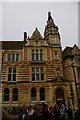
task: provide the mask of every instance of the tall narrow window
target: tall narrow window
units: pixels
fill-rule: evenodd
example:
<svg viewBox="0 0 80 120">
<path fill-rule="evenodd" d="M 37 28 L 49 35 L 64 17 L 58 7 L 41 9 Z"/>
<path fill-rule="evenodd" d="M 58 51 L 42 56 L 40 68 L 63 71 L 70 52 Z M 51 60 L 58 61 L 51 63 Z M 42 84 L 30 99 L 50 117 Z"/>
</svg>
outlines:
<svg viewBox="0 0 80 120">
<path fill-rule="evenodd" d="M 55 53 L 55 60 L 58 60 L 58 55 L 59 54 Z"/>
<path fill-rule="evenodd" d="M 80 79 L 80 68 L 77 68 L 78 75 L 78 79 Z"/>
<path fill-rule="evenodd" d="M 41 69 L 41 81 L 44 81 L 44 70 L 42 66 Z"/>
<path fill-rule="evenodd" d="M 10 89 L 6 88 L 4 90 L 4 101 L 7 102 L 9 101 L 9 90 Z"/>
<path fill-rule="evenodd" d="M 31 101 L 36 101 L 36 88 L 32 88 L 31 91 Z"/>
<path fill-rule="evenodd" d="M 12 54 L 12 61 L 15 61 L 15 54 Z"/>
<path fill-rule="evenodd" d="M 39 59 L 39 53 L 37 48 L 36 50 L 36 61 L 40 60 Z"/>
<path fill-rule="evenodd" d="M 19 61 L 19 54 L 16 54 L 16 61 Z"/>
<path fill-rule="evenodd" d="M 40 101 L 45 101 L 45 88 L 40 88 Z"/>
<path fill-rule="evenodd" d="M 8 81 L 16 81 L 16 68 L 14 67 L 9 67 L 8 70 Z"/>
<path fill-rule="evenodd" d="M 18 101 L 18 90 L 19 89 L 15 88 L 13 90 L 13 101 Z"/>
<path fill-rule="evenodd" d="M 36 67 L 36 81 L 39 81 L 39 67 Z"/>
<path fill-rule="evenodd" d="M 43 58 L 43 51 L 44 50 L 40 49 L 40 59 L 42 62 Z"/>
<path fill-rule="evenodd" d="M 36 60 L 35 59 L 34 49 L 32 49 L 32 61 Z"/>
<path fill-rule="evenodd" d="M 8 81 L 11 81 L 11 77 L 12 69 L 10 66 L 8 69 Z"/>
<path fill-rule="evenodd" d="M 32 67 L 32 81 L 35 81 L 35 67 Z"/>
<path fill-rule="evenodd" d="M 13 69 L 12 81 L 16 81 L 16 68 L 14 66 Z"/>
<path fill-rule="evenodd" d="M 7 59 L 9 62 L 11 60 L 11 56 L 12 55 L 8 54 Z"/>
</svg>

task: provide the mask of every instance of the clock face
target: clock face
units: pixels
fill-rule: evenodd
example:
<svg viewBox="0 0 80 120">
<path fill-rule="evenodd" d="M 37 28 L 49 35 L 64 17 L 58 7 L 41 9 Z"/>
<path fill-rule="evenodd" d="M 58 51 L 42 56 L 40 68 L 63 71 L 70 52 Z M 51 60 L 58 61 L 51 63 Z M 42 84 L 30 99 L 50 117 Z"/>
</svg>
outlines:
<svg viewBox="0 0 80 120">
<path fill-rule="evenodd" d="M 51 44 L 59 44 L 60 42 L 59 43 L 59 38 L 57 37 L 52 37 L 49 39 Z"/>
<path fill-rule="evenodd" d="M 54 44 L 56 41 L 56 37 L 51 37 L 50 40 L 51 44 Z"/>
</svg>

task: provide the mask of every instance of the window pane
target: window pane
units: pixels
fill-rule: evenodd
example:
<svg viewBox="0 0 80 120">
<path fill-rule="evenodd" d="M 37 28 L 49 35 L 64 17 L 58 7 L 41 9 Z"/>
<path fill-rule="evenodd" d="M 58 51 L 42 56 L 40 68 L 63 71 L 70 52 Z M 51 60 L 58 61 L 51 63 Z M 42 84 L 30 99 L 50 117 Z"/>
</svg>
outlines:
<svg viewBox="0 0 80 120">
<path fill-rule="evenodd" d="M 11 74 L 8 74 L 8 81 L 11 81 Z"/>
<path fill-rule="evenodd" d="M 44 52 L 42 51 L 44 50 L 40 49 L 40 53 Z"/>
<path fill-rule="evenodd" d="M 16 81 L 16 74 L 13 74 L 13 79 L 11 80 Z"/>
<path fill-rule="evenodd" d="M 39 67 L 36 67 L 36 72 L 39 72 Z"/>
<path fill-rule="evenodd" d="M 36 55 L 36 59 L 38 62 L 39 58 L 38 54 L 36 54 Z"/>
<path fill-rule="evenodd" d="M 8 73 L 11 73 L 12 72 L 12 68 L 9 67 L 8 69 Z"/>
<path fill-rule="evenodd" d="M 35 72 L 35 67 L 32 67 L 32 72 Z"/>
<path fill-rule="evenodd" d="M 9 89 L 7 88 L 4 89 L 4 94 L 9 94 Z"/>
<path fill-rule="evenodd" d="M 43 70 L 43 67 L 41 67 L 41 72 L 45 72 Z"/>
<path fill-rule="evenodd" d="M 45 89 L 44 88 L 40 88 L 40 100 L 43 101 L 45 100 Z"/>
<path fill-rule="evenodd" d="M 10 61 L 10 59 L 11 55 L 9 53 L 8 55 L 8 59 L 7 57 L 8 61 Z"/>
<path fill-rule="evenodd" d="M 41 81 L 45 80 L 44 79 L 44 74 L 41 74 Z"/>
<path fill-rule="evenodd" d="M 55 60 L 57 60 L 58 59 L 57 54 L 56 52 L 55 54 Z"/>
<path fill-rule="evenodd" d="M 13 89 L 13 94 L 18 94 L 18 89 L 16 88 Z"/>
<path fill-rule="evenodd" d="M 9 101 L 9 90 L 10 89 L 6 88 L 4 90 L 4 101 Z"/>
<path fill-rule="evenodd" d="M 36 41 L 36 45 L 38 45 L 38 41 Z"/>
<path fill-rule="evenodd" d="M 36 88 L 32 88 L 31 91 L 31 101 L 36 101 Z"/>
<path fill-rule="evenodd" d="M 13 101 L 18 101 L 18 95 L 14 95 L 13 97 Z"/>
<path fill-rule="evenodd" d="M 38 49 L 36 49 L 36 52 L 38 52 Z"/>
<path fill-rule="evenodd" d="M 9 101 L 9 95 L 4 95 L 4 100 L 5 102 Z"/>
<path fill-rule="evenodd" d="M 16 61 L 19 61 L 19 54 L 16 54 Z"/>
<path fill-rule="evenodd" d="M 13 68 L 13 73 L 16 73 L 16 68 Z"/>
<path fill-rule="evenodd" d="M 18 101 L 18 90 L 19 89 L 15 88 L 13 90 L 13 101 Z"/>
<path fill-rule="evenodd" d="M 32 49 L 32 53 L 34 53 L 34 49 Z"/>
<path fill-rule="evenodd" d="M 32 54 L 32 59 L 34 62 L 34 54 Z"/>
<path fill-rule="evenodd" d="M 15 61 L 15 54 L 12 54 L 12 61 Z"/>
<path fill-rule="evenodd" d="M 32 74 L 32 81 L 35 81 L 35 74 Z"/>
<path fill-rule="evenodd" d="M 36 81 L 39 81 L 39 74 L 36 74 Z"/>
<path fill-rule="evenodd" d="M 40 54 L 40 60 L 43 60 L 43 54 Z"/>
</svg>

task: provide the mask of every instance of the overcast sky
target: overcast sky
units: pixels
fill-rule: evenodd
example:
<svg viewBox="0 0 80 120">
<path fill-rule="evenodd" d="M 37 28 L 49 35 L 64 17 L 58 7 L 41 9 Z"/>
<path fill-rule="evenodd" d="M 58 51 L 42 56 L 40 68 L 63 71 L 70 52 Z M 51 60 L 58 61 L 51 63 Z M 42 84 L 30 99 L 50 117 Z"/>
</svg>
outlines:
<svg viewBox="0 0 80 120">
<path fill-rule="evenodd" d="M 3 2 L 2 5 L 2 40 L 15 40 L 20 41 L 18 40 L 23 40 L 23 34 L 25 30 L 30 38 L 30 36 L 31 36 L 36 27 L 37 27 L 43 37 L 44 35 L 44 33 L 45 27 L 47 23 L 46 23 L 48 16 L 48 11 L 51 11 L 51 14 L 53 18 L 55 24 L 58 26 L 61 38 L 61 45 L 63 50 L 66 46 L 68 46 L 72 47 L 75 44 L 79 45 L 78 44 L 78 3 L 76 2 L 42 2 L 8 2 Z"/>
</svg>

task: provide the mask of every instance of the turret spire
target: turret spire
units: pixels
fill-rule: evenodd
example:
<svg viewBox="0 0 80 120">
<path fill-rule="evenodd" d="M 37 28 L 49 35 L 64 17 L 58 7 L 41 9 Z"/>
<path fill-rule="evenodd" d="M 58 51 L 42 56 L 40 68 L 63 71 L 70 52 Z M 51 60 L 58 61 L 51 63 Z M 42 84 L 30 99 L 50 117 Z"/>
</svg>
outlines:
<svg viewBox="0 0 80 120">
<path fill-rule="evenodd" d="M 48 19 L 47 24 L 51 23 L 55 23 L 54 22 L 51 16 L 51 12 L 49 10 L 48 15 Z"/>
</svg>

